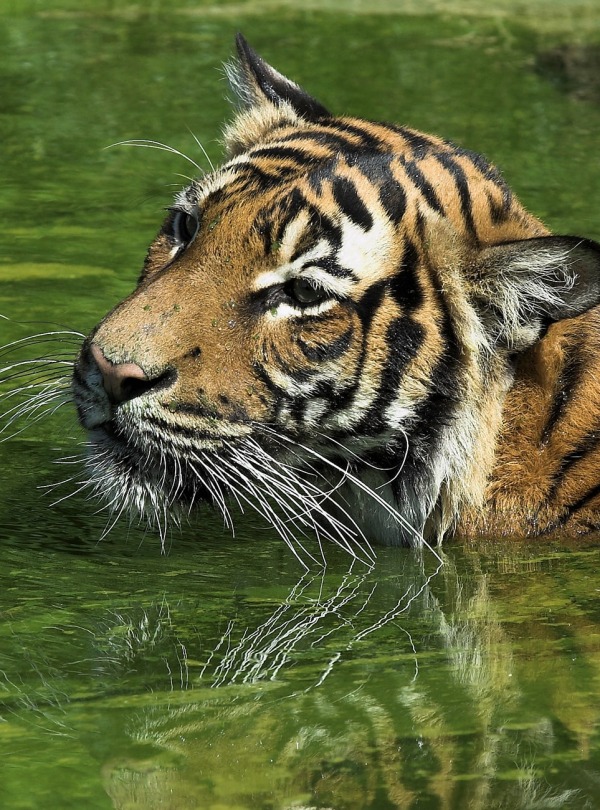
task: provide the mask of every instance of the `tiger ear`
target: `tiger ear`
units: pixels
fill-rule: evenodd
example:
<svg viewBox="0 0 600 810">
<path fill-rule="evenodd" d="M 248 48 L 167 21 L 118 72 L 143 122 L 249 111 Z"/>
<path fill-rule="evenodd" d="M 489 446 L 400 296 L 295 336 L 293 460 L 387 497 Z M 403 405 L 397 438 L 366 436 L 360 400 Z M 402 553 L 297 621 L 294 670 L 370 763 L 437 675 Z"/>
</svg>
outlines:
<svg viewBox="0 0 600 810">
<path fill-rule="evenodd" d="M 515 351 L 524 350 L 533 344 L 551 323 L 564 319 L 576 317 L 600 303 L 600 245 L 592 240 L 569 236 L 547 236 L 491 246 L 481 251 L 476 268 L 476 278 L 472 278 L 474 298 L 495 341 Z"/>
<path fill-rule="evenodd" d="M 248 108 L 261 104 L 267 101 L 278 107 L 288 105 L 297 115 L 306 120 L 311 120 L 330 115 L 327 109 L 295 83 L 286 78 L 261 58 L 250 46 L 243 36 L 238 33 L 236 39 L 238 61 L 226 67 L 229 80 L 242 106 Z"/>
</svg>

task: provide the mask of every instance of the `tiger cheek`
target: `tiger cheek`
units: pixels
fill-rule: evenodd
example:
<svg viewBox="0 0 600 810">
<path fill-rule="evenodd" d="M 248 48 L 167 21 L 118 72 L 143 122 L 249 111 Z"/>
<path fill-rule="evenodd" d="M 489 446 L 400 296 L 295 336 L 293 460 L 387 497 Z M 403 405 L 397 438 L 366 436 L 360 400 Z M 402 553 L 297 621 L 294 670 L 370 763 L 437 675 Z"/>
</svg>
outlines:
<svg viewBox="0 0 600 810">
<path fill-rule="evenodd" d="M 343 369 L 345 374 L 351 373 L 357 362 L 358 348 L 360 342 L 358 338 L 360 331 L 350 315 L 346 311 L 332 316 L 321 322 L 315 321 L 303 324 L 296 330 L 292 337 L 292 344 L 295 348 L 295 354 L 299 367 L 305 367 L 307 362 L 324 373 L 326 369 L 331 373 L 336 369 Z"/>
</svg>

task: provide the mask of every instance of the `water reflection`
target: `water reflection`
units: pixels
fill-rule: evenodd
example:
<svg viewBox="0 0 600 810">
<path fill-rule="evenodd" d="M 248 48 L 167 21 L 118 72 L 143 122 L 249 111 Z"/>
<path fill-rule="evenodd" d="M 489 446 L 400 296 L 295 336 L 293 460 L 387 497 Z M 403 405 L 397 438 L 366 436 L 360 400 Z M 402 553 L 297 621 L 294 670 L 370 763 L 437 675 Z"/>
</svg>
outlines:
<svg viewBox="0 0 600 810">
<path fill-rule="evenodd" d="M 560 601 L 552 559 L 526 563 L 520 588 L 503 573 L 507 561 L 494 564 L 476 554 L 448 554 L 442 567 L 412 554 L 396 555 L 393 571 L 381 566 L 302 576 L 284 596 L 249 590 L 215 606 L 220 618 L 216 622 L 210 606 L 165 596 L 153 604 L 130 603 L 105 612 L 88 626 L 63 625 L 61 632 L 75 637 L 81 657 L 71 667 L 90 680 L 75 695 L 66 692 L 66 673 L 30 648 L 26 652 L 45 686 L 34 694 L 14 683 L 10 710 L 52 733 L 75 735 L 99 760 L 103 784 L 115 808 L 275 807 L 356 808 L 505 808 L 597 807 L 600 775 L 594 756 L 599 711 L 592 693 L 579 680 L 584 667 L 589 677 L 598 678 L 598 644 L 586 636 L 591 623 L 578 606 L 582 626 L 572 625 L 572 646 L 553 645 L 551 624 L 543 631 L 550 599 L 562 624 L 569 612 L 568 599 Z M 570 716 L 561 711 L 561 697 L 569 696 Z M 577 645 L 581 667 L 571 667 Z M 568 576 L 565 565 L 557 580 Z"/>
</svg>

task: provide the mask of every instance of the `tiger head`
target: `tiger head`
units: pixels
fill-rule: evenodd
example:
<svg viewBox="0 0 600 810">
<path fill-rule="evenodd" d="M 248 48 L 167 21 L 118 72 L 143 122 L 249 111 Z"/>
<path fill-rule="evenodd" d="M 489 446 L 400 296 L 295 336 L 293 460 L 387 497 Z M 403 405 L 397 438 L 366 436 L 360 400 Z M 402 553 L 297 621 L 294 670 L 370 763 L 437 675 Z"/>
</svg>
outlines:
<svg viewBox="0 0 600 810">
<path fill-rule="evenodd" d="M 239 58 L 227 71 L 241 106 L 225 133 L 228 162 L 181 190 L 149 251 L 136 289 L 100 322 L 83 344 L 72 379 L 80 421 L 90 435 L 89 471 L 98 492 L 119 508 L 130 507 L 157 518 L 207 500 L 228 515 L 228 502 L 253 505 L 290 540 L 292 530 L 310 527 L 348 547 L 364 538 L 389 544 L 418 544 L 426 536 L 447 532 L 463 505 L 482 499 L 502 415 L 503 398 L 512 384 L 515 357 L 537 342 L 552 322 L 580 314 L 600 300 L 597 244 L 573 237 L 554 237 L 522 208 L 495 168 L 478 155 L 440 139 L 403 127 L 335 115 L 265 62 L 239 36 Z"/>
</svg>

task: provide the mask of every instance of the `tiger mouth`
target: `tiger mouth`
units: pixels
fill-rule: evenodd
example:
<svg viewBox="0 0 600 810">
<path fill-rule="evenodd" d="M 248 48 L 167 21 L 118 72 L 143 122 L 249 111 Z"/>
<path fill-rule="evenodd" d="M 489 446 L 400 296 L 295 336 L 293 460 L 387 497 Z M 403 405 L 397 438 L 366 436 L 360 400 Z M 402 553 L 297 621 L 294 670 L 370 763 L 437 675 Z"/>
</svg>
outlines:
<svg viewBox="0 0 600 810">
<path fill-rule="evenodd" d="M 196 432 L 194 444 L 178 433 L 171 432 L 168 438 L 149 429 L 146 420 L 135 433 L 112 418 L 89 432 L 90 440 L 87 464 L 92 483 L 105 501 L 115 500 L 117 510 L 136 512 L 152 520 L 153 515 L 176 517 L 203 503 L 208 504 L 228 518 L 227 501 L 233 498 L 242 508 L 245 503 L 273 520 L 273 511 L 267 501 L 290 507 L 289 518 L 313 526 L 310 511 L 324 515 L 322 504 L 329 498 L 317 481 L 317 462 L 313 458 L 308 479 L 302 472 L 302 459 L 294 440 L 281 441 L 282 434 L 265 427 L 265 435 L 257 429 L 234 437 L 216 437 L 212 434 L 209 441 L 200 440 Z M 287 446 L 294 447 L 291 460 L 284 451 Z M 288 529 L 278 529 L 287 536 Z"/>
<path fill-rule="evenodd" d="M 251 427 L 247 421 L 235 421 L 211 415 L 210 419 L 201 420 L 204 424 L 186 418 L 185 411 L 169 411 L 169 419 L 161 412 L 145 413 L 142 417 L 126 412 L 117 412 L 101 423 L 88 428 L 88 434 L 104 443 L 107 439 L 119 449 L 129 449 L 146 453 L 154 447 L 158 453 L 166 446 L 177 452 L 188 450 L 207 450 L 218 452 L 228 443 L 242 438 L 251 432 Z"/>
<path fill-rule="evenodd" d="M 190 510 L 195 504 L 208 503 L 214 506 L 214 500 L 202 477 L 194 466 L 194 458 L 216 455 L 217 441 L 213 434 L 210 438 L 210 451 L 206 448 L 193 450 L 190 446 L 185 453 L 174 433 L 169 442 L 164 435 L 156 436 L 151 431 L 133 432 L 125 428 L 113 418 L 89 431 L 89 443 L 86 465 L 91 477 L 91 482 L 99 491 L 105 501 L 116 500 L 124 509 L 151 517 L 151 512 L 159 508 L 172 514 L 182 509 Z M 222 452 L 225 443 L 221 440 L 220 447 Z"/>
</svg>

